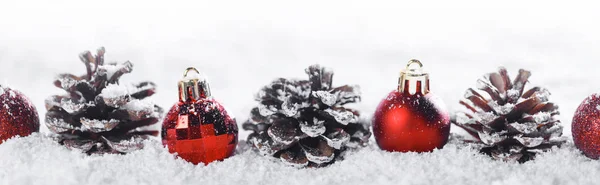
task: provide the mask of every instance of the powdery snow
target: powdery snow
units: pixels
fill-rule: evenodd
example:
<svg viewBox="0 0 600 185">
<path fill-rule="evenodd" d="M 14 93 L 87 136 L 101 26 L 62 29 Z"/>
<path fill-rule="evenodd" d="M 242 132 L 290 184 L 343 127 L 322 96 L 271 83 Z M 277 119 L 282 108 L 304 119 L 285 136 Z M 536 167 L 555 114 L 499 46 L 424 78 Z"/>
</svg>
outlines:
<svg viewBox="0 0 600 185">
<path fill-rule="evenodd" d="M 339 98 L 334 94 L 333 94 L 328 91 L 313 91 L 312 94 L 315 97 L 319 99 L 325 104 L 329 106 L 333 106 L 337 100 Z"/>
<path fill-rule="evenodd" d="M 359 84 L 362 92 L 361 102 L 352 106 L 361 112 L 361 119 L 370 119 L 380 101 L 396 88 L 400 70 L 404 69 L 409 59 L 419 59 L 429 73 L 431 90 L 446 104 L 451 112 L 463 108 L 458 103 L 467 88 L 476 87 L 477 79 L 505 65 L 512 80 L 521 68 L 532 71 L 527 88 L 537 85 L 547 88 L 552 94 L 550 100 L 560 106 L 562 124 L 569 143 L 564 148 L 539 156 L 537 160 L 523 164 L 509 164 L 495 161 L 454 143 L 432 153 L 389 153 L 378 150 L 374 143 L 366 149 L 348 155 L 346 160 L 322 169 L 294 169 L 275 163 L 252 152 L 243 152 L 225 161 L 204 166 L 196 166 L 175 159 L 156 143 L 143 150 L 126 155 L 88 156 L 67 149 L 40 135 L 12 140 L 0 145 L 0 185 L 28 184 L 303 184 L 597 184 L 600 180 L 600 162 L 583 157 L 572 145 L 570 122 L 578 105 L 591 94 L 599 92 L 600 24 L 594 24 L 600 16 L 596 6 L 582 5 L 576 3 L 526 2 L 493 4 L 490 8 L 470 8 L 475 3 L 410 1 L 406 2 L 358 1 L 279 2 L 265 1 L 212 1 L 201 6 L 181 6 L 169 8 L 169 4 L 144 1 L 142 7 L 139 1 L 106 1 L 89 5 L 79 1 L 60 3 L 52 1 L 0 1 L 0 18 L 0 50 L 0 85 L 10 85 L 31 99 L 43 121 L 45 113 L 44 101 L 47 97 L 65 93 L 53 84 L 56 75 L 63 73 L 84 74 L 85 69 L 77 57 L 80 52 L 106 46 L 106 61 L 131 61 L 136 67 L 132 74 L 122 77 L 121 84 L 145 81 L 156 82 L 158 93 L 151 98 L 165 109 L 178 100 L 177 83 L 186 67 L 194 66 L 209 78 L 213 97 L 226 106 L 228 113 L 238 115 L 239 126 L 247 119 L 251 109 L 257 105 L 254 95 L 276 77 L 308 79 L 303 69 L 315 62 L 334 70 L 333 86 L 345 84 Z M 260 107 L 261 115 L 273 114 L 271 107 Z M 58 120 L 53 120 L 55 130 L 65 126 Z M 466 135 L 459 127 L 453 126 L 451 132 Z M 239 139 L 246 139 L 249 133 L 241 129 Z M 42 124 L 41 132 L 48 133 L 48 128 Z M 509 91 L 509 97 L 518 93 Z M 460 8 L 447 9 L 429 7 Z"/>
<path fill-rule="evenodd" d="M 323 110 L 328 113 L 334 117 L 336 121 L 344 125 L 346 125 L 349 123 L 358 121 L 358 117 L 352 112 L 347 110 L 343 110 L 325 109 L 327 110 Z"/>
<path fill-rule="evenodd" d="M 320 120 L 319 121 L 316 117 L 314 118 L 313 119 L 313 123 L 312 125 L 305 121 L 300 122 L 300 128 L 302 132 L 307 134 L 310 137 L 316 137 L 326 132 L 326 128 L 324 125 L 324 121 Z"/>
<path fill-rule="evenodd" d="M 44 135 L 36 134 L 29 137 L 9 140 L 0 146 L 0 184 L 62 184 L 66 185 L 93 184 L 204 184 L 266 184 L 306 185 L 317 184 L 544 184 L 596 184 L 600 178 L 597 174 L 600 164 L 583 156 L 569 142 L 562 148 L 539 156 L 536 160 L 522 164 L 518 164 L 495 161 L 462 144 L 450 143 L 443 149 L 428 153 L 392 153 L 381 151 L 374 144 L 356 152 L 349 153 L 344 161 L 340 161 L 326 168 L 314 169 L 298 169 L 275 162 L 252 151 L 238 150 L 238 154 L 221 162 L 215 162 L 206 166 L 200 165 L 196 166 L 174 157 L 156 141 L 148 141 L 144 149 L 125 155 L 88 156 L 77 151 L 70 151 Z M 246 148 L 242 141 L 239 148 Z"/>
<path fill-rule="evenodd" d="M 116 72 L 121 71 L 124 73 L 128 73 L 132 71 L 133 65 L 131 62 L 127 61 L 122 63 L 118 63 L 115 65 L 108 65 L 98 66 L 98 68 L 99 74 L 103 75 L 106 74 L 107 78 L 107 79 L 111 79 Z"/>
<path fill-rule="evenodd" d="M 128 110 L 126 111 L 130 112 L 130 116 L 133 116 L 140 119 L 145 118 L 148 116 L 155 117 L 160 117 L 159 113 L 154 111 L 154 106 L 155 104 L 151 98 L 144 98 L 146 99 L 139 100 L 137 99 L 131 100 L 126 104 L 119 108 L 121 109 Z"/>
<path fill-rule="evenodd" d="M 102 91 L 100 95 L 97 95 L 106 98 L 116 98 L 123 97 L 129 95 L 129 91 L 127 86 L 126 85 L 112 84 L 108 84 Z"/>
<path fill-rule="evenodd" d="M 81 118 L 80 121 L 82 124 L 81 130 L 89 130 L 92 132 L 97 133 L 102 132 L 109 131 L 116 127 L 120 122 L 120 121 L 115 119 L 107 120 L 101 120 L 91 119 Z"/>
</svg>

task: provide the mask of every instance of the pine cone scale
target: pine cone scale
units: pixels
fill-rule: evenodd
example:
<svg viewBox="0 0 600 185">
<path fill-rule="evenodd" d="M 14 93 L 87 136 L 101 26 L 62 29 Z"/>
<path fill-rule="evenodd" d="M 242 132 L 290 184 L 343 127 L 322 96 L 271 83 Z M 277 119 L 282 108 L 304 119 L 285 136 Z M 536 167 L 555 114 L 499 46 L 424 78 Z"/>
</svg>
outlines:
<svg viewBox="0 0 600 185">
<path fill-rule="evenodd" d="M 496 94 L 500 95 L 501 94 L 505 94 L 508 89 L 507 84 L 506 78 L 503 77 L 502 73 L 491 73 L 489 76 L 489 80 L 492 86 L 496 88 L 497 92 Z M 503 99 L 499 96 L 498 97 L 499 99 Z M 504 74 L 506 74 L 505 72 Z"/>
<path fill-rule="evenodd" d="M 286 151 L 280 155 L 281 160 L 283 161 L 289 165 L 297 167 L 303 167 L 308 165 L 309 163 L 309 161 L 304 152 L 298 152 Z"/>
<path fill-rule="evenodd" d="M 334 158 L 334 153 L 335 151 L 333 147 L 329 146 L 327 142 L 321 139 L 314 138 L 314 139 L 303 140 L 300 144 L 301 147 L 304 152 L 304 153 L 309 161 L 317 164 L 321 164 L 329 162 L 333 160 Z"/>
</svg>

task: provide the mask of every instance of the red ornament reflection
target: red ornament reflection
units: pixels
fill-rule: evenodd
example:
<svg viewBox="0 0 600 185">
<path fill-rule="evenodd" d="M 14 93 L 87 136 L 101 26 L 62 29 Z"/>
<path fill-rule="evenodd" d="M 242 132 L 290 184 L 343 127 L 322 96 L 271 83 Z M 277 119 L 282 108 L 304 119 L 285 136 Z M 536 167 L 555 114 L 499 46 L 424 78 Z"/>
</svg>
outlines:
<svg viewBox="0 0 600 185">
<path fill-rule="evenodd" d="M 572 123 L 572 133 L 575 146 L 580 150 L 588 157 L 594 159 L 600 159 L 600 95 L 594 94 L 585 99 L 579 106 L 576 111 L 573 118 Z"/>
<path fill-rule="evenodd" d="M 391 92 L 378 106 L 373 118 L 373 132 L 378 145 L 382 149 L 387 151 L 408 152 L 428 152 L 438 148 L 442 148 L 448 140 L 450 128 L 450 122 L 449 115 L 442 101 L 431 93 L 429 89 L 429 75 L 423 71 L 421 62 L 413 59 L 407 65 L 406 69 L 401 72 L 398 85 L 398 89 Z"/>
<path fill-rule="evenodd" d="M 374 116 L 373 130 L 376 141 L 380 148 L 387 151 L 408 152 L 429 152 L 436 148 L 442 148 L 448 140 L 450 128 L 449 117 L 448 113 L 442 108 L 436 105 L 437 100 L 432 94 L 422 95 L 405 96 L 397 91 L 393 91 L 380 103 Z"/>
<path fill-rule="evenodd" d="M 34 132 L 38 132 L 40 127 L 38 114 L 36 109 L 27 97 L 24 96 L 21 92 L 5 87 L 0 86 L 0 145 L 5 140 L 15 136 L 28 136 Z"/>
<path fill-rule="evenodd" d="M 210 91 L 208 84 L 205 79 L 199 77 L 197 70 L 189 67 L 184 75 L 184 79 L 179 82 L 179 102 L 170 109 L 163 123 L 162 130 L 162 144 L 167 147 L 170 153 L 176 153 L 181 158 L 194 164 L 202 163 L 207 164 L 211 162 L 224 159 L 233 155 L 238 141 L 237 137 L 238 131 L 237 125 L 235 119 L 231 118 L 223 106 L 218 102 L 211 98 Z M 195 76 L 188 76 L 189 71 L 196 72 Z"/>
</svg>

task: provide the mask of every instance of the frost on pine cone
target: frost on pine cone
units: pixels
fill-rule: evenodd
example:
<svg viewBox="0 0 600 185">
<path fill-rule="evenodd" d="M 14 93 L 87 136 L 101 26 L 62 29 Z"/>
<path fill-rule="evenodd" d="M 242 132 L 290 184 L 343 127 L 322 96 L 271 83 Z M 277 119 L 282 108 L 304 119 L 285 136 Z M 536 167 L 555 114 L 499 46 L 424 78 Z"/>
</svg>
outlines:
<svg viewBox="0 0 600 185">
<path fill-rule="evenodd" d="M 348 103 L 353 103 L 360 100 L 360 94 L 358 86 L 343 86 L 332 88 L 333 71 L 315 64 L 305 70 L 309 76 L 309 80 L 293 80 L 281 78 L 275 80 L 265 87 L 257 94 L 256 99 L 259 103 L 258 107 L 252 109 L 250 119 L 242 125 L 244 129 L 254 131 L 248 138 L 248 142 L 262 154 L 279 158 L 285 163 L 297 167 L 316 167 L 323 166 L 333 163 L 347 149 L 362 147 L 366 145 L 371 134 L 366 122 L 359 120 L 359 112 L 343 106 Z"/>
<path fill-rule="evenodd" d="M 99 48 L 95 57 L 88 51 L 81 53 L 80 58 L 86 67 L 87 73 L 81 76 L 69 74 L 59 74 L 54 84 L 68 93 L 64 95 L 57 95 L 50 97 L 46 100 L 46 107 L 47 111 L 45 120 L 47 127 L 53 132 L 59 134 L 59 142 L 69 148 L 79 149 L 89 154 L 96 153 L 125 153 L 139 149 L 143 147 L 142 141 L 150 136 L 158 136 L 158 130 L 147 130 L 142 127 L 156 124 L 163 110 L 145 98 L 155 94 L 155 84 L 150 81 L 128 86 L 119 84 L 119 78 L 123 75 L 132 71 L 133 64 L 128 61 L 120 64 L 104 62 L 104 48 Z"/>
<path fill-rule="evenodd" d="M 567 140 L 562 135 L 563 128 L 556 115 L 559 115 L 558 106 L 549 101 L 549 92 L 546 88 L 536 87 L 523 91 L 531 72 L 521 69 L 512 83 L 505 68 L 500 68 L 498 73 L 489 73 L 477 81 L 477 90 L 470 88 L 466 91 L 465 98 L 459 102 L 468 109 L 467 111 L 458 113 L 452 118 L 452 122 L 465 130 L 474 137 L 483 145 L 482 152 L 498 160 L 524 162 L 534 159 L 536 154 L 550 150 L 554 146 L 559 146 Z"/>
</svg>

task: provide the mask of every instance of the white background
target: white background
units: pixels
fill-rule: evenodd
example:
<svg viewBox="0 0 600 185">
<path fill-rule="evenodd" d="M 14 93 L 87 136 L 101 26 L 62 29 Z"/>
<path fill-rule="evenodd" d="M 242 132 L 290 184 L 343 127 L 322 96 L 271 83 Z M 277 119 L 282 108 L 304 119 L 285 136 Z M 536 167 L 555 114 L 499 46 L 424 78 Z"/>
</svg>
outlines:
<svg viewBox="0 0 600 185">
<path fill-rule="evenodd" d="M 191 2 L 103 1 L 21 1 L 5 0 L 0 2 L 0 84 L 8 85 L 23 92 L 33 101 L 42 117 L 45 113 L 44 98 L 63 92 L 51 84 L 58 73 L 85 74 L 85 68 L 77 57 L 80 52 L 105 46 L 107 50 L 106 59 L 110 61 L 133 61 L 134 73 L 124 76 L 122 82 L 149 80 L 158 83 L 158 93 L 153 97 L 156 103 L 165 108 L 170 107 L 177 99 L 176 83 L 187 66 L 195 66 L 209 77 L 213 93 L 237 118 L 240 125 L 247 117 L 251 108 L 256 105 L 252 97 L 261 87 L 277 77 L 290 77 L 305 78 L 304 68 L 315 63 L 334 68 L 334 85 L 357 84 L 362 87 L 363 97 L 361 104 L 357 105 L 366 118 L 370 117 L 379 101 L 396 87 L 399 72 L 410 58 L 420 59 L 431 74 L 431 91 L 442 97 L 451 112 L 459 109 L 458 102 L 467 88 L 475 86 L 476 79 L 505 65 L 513 76 L 521 68 L 532 70 L 531 84 L 547 87 L 552 94 L 551 100 L 560 106 L 565 135 L 570 135 L 570 122 L 576 107 L 589 95 L 600 90 L 598 67 L 600 60 L 600 12 L 597 5 L 577 2 L 566 4 L 544 1 L 535 2 L 507 1 L 492 2 L 466 1 L 433 2 L 301 1 L 294 2 L 272 1 L 195 1 Z M 240 139 L 246 138 L 247 132 L 242 132 Z"/>
<path fill-rule="evenodd" d="M 61 73 L 83 74 L 86 70 L 77 57 L 80 52 L 106 46 L 108 61 L 131 61 L 135 64 L 133 73 L 125 76 L 122 82 L 153 81 L 160 86 L 154 100 L 163 107 L 168 108 L 177 100 L 176 83 L 187 66 L 195 66 L 209 77 L 214 96 L 236 115 L 239 122 L 243 121 L 254 104 L 253 96 L 259 88 L 277 77 L 307 78 L 302 69 L 311 64 L 318 63 L 335 69 L 334 84 L 359 84 L 364 94 L 361 105 L 364 116 L 370 116 L 380 100 L 396 86 L 399 72 L 410 58 L 420 59 L 431 74 L 432 91 L 444 99 L 450 110 L 455 110 L 466 88 L 475 86 L 475 80 L 485 73 L 495 71 L 498 66 L 506 66 L 514 76 L 519 68 L 530 69 L 533 74 L 530 80 L 533 84 L 547 87 L 553 95 L 552 99 L 561 107 L 566 134 L 570 134 L 570 120 L 575 109 L 586 96 L 599 91 L 597 67 L 600 55 L 600 17 L 592 4 L 562 4 L 547 2 L 530 2 L 486 4 L 475 2 L 371 2 L 349 1 L 332 2 L 226 1 L 168 2 L 120 1 L 2 1 L 0 5 L 0 83 L 19 89 L 32 99 L 42 116 L 45 112 L 43 104 L 45 97 L 63 92 L 51 84 L 56 74 Z"/>
</svg>

